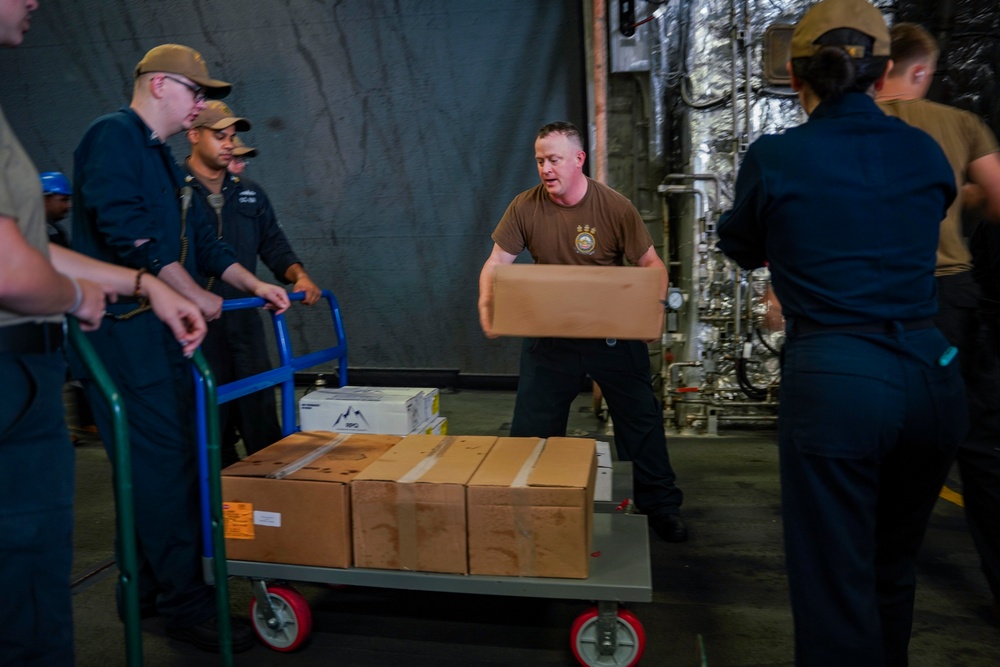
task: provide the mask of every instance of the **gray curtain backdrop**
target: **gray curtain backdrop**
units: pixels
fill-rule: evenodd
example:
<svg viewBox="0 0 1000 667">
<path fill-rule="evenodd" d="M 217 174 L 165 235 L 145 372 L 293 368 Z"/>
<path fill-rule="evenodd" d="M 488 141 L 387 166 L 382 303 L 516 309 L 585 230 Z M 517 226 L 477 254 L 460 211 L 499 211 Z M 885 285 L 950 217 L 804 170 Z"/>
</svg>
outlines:
<svg viewBox="0 0 1000 667">
<path fill-rule="evenodd" d="M 0 105 L 40 171 L 61 170 L 72 176 L 72 152 L 90 121 L 129 102 L 134 66 L 147 49 L 164 42 L 184 43 L 202 52 L 213 76 L 235 83 L 226 102 L 254 124 L 242 138 L 261 153 L 250 161 L 247 176 L 257 180 L 268 194 L 289 237 L 316 283 L 335 292 L 342 306 L 353 368 L 453 369 L 472 374 L 516 374 L 517 340 L 487 341 L 480 332 L 476 307 L 479 271 L 493 244 L 489 236 L 513 195 L 538 183 L 533 160 L 533 138 L 539 126 L 556 119 L 585 123 L 584 51 L 581 3 L 568 0 L 504 0 L 496 3 L 461 0 L 156 0 L 42 0 L 22 47 L 0 50 Z M 331 344 L 329 320 L 300 306 L 289 313 L 297 353 Z M 184 137 L 170 141 L 179 161 L 188 153 Z"/>
</svg>

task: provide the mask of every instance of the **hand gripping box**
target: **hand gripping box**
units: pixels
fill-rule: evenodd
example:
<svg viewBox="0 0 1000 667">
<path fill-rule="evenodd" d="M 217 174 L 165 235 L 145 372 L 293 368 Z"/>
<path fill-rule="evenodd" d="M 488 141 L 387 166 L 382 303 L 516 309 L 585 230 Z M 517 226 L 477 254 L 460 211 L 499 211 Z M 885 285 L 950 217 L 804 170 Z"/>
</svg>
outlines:
<svg viewBox="0 0 1000 667">
<path fill-rule="evenodd" d="M 301 432 L 289 436 L 222 471 L 222 498 L 227 557 L 231 559 L 340 568 L 350 567 L 352 560 L 350 513 L 350 481 L 400 440 L 400 436 L 345 434 L 326 432 Z"/>
<path fill-rule="evenodd" d="M 354 548 L 355 567 L 468 574 L 466 507 L 465 485 L 485 458 L 497 438 L 490 436 L 460 436 L 412 435 L 403 439 L 377 461 L 356 476 L 351 483 Z"/>
<path fill-rule="evenodd" d="M 515 336 L 577 338 L 657 339 L 661 336 L 664 313 L 662 271 L 651 267 L 623 267 L 512 264 L 496 266 L 494 283 L 492 329 L 495 334 Z"/>
<path fill-rule="evenodd" d="M 595 440 L 557 437 L 548 439 L 528 438 L 500 438 L 467 486 L 469 534 L 469 573 L 476 575 L 495 575 L 574 578 L 587 578 L 593 531 L 593 508 L 596 467 Z"/>
</svg>

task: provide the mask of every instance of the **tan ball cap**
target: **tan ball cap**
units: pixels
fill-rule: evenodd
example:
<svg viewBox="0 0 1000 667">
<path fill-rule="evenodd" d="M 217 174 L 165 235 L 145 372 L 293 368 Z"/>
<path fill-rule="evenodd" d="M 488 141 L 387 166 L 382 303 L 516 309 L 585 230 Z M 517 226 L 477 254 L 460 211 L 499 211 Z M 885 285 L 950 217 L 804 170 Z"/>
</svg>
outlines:
<svg viewBox="0 0 1000 667">
<path fill-rule="evenodd" d="M 237 157 L 252 158 L 257 156 L 257 148 L 246 146 L 240 138 L 236 137 L 234 140 L 233 156 Z"/>
<path fill-rule="evenodd" d="M 189 47 L 176 44 L 164 44 L 149 50 L 135 68 L 135 77 L 152 72 L 159 72 L 176 74 L 184 76 L 196 83 L 204 89 L 207 96 L 211 98 L 222 98 L 229 94 L 233 84 L 211 78 L 208 73 L 207 66 L 201 54 Z"/>
<path fill-rule="evenodd" d="M 871 37 L 875 41 L 870 56 L 889 56 L 891 42 L 888 28 L 881 12 L 866 0 L 823 0 L 811 7 L 797 24 L 793 33 L 790 49 L 790 58 L 810 57 L 816 54 L 821 47 L 814 42 L 831 30 L 846 28 L 855 30 Z M 843 45 L 849 54 L 855 58 L 865 57 L 865 49 L 859 46 Z"/>
<path fill-rule="evenodd" d="M 214 130 L 220 130 L 235 125 L 237 132 L 245 132 L 251 130 L 251 124 L 248 119 L 236 116 L 229 106 L 219 100 L 212 100 L 206 103 L 206 108 L 201 111 L 192 124 L 193 128 L 204 127 Z"/>
</svg>

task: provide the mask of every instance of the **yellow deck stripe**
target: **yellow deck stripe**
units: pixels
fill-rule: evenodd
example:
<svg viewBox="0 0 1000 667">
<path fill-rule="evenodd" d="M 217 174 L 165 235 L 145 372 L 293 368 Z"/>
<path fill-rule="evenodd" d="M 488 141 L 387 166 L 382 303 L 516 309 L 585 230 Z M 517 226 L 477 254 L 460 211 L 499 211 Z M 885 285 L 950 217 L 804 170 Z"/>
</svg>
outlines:
<svg viewBox="0 0 1000 667">
<path fill-rule="evenodd" d="M 960 507 L 964 507 L 963 495 L 955 491 L 946 486 L 943 486 L 939 495 L 943 499 L 953 503 Z"/>
</svg>

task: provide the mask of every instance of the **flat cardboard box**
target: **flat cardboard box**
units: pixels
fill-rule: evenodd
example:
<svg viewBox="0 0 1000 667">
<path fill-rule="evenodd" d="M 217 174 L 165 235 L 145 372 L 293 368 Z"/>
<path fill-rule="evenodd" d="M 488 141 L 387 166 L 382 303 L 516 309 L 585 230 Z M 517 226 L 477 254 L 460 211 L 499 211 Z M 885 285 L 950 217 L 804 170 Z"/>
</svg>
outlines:
<svg viewBox="0 0 1000 667">
<path fill-rule="evenodd" d="M 465 485 L 482 462 L 496 440 L 494 436 L 458 436 L 412 435 L 403 439 L 378 460 L 357 475 L 351 483 L 354 548 L 355 567 L 468 574 Z"/>
<path fill-rule="evenodd" d="M 350 516 L 350 481 L 400 440 L 400 436 L 343 434 L 328 432 L 301 432 L 289 436 L 222 471 L 222 493 L 226 552 L 229 559 L 339 568 L 350 567 L 352 560 L 352 546 Z"/>
<path fill-rule="evenodd" d="M 593 527 L 593 508 L 596 467 L 595 440 L 580 438 L 499 438 L 467 486 L 469 534 L 469 574 L 482 575 L 581 578 L 588 577 Z"/>
<path fill-rule="evenodd" d="M 366 433 L 398 435 L 402 436 L 410 433 L 420 424 L 425 403 L 422 395 L 405 392 L 386 391 L 381 388 L 353 387 L 319 389 L 304 395 L 299 401 L 299 417 L 302 430 L 323 430 L 344 433 Z"/>
<path fill-rule="evenodd" d="M 499 335 L 539 337 L 635 339 L 642 340 L 660 339 L 663 329 L 664 310 L 660 270 L 650 267 L 623 267 L 511 264 L 495 267 L 492 330 Z"/>
</svg>

